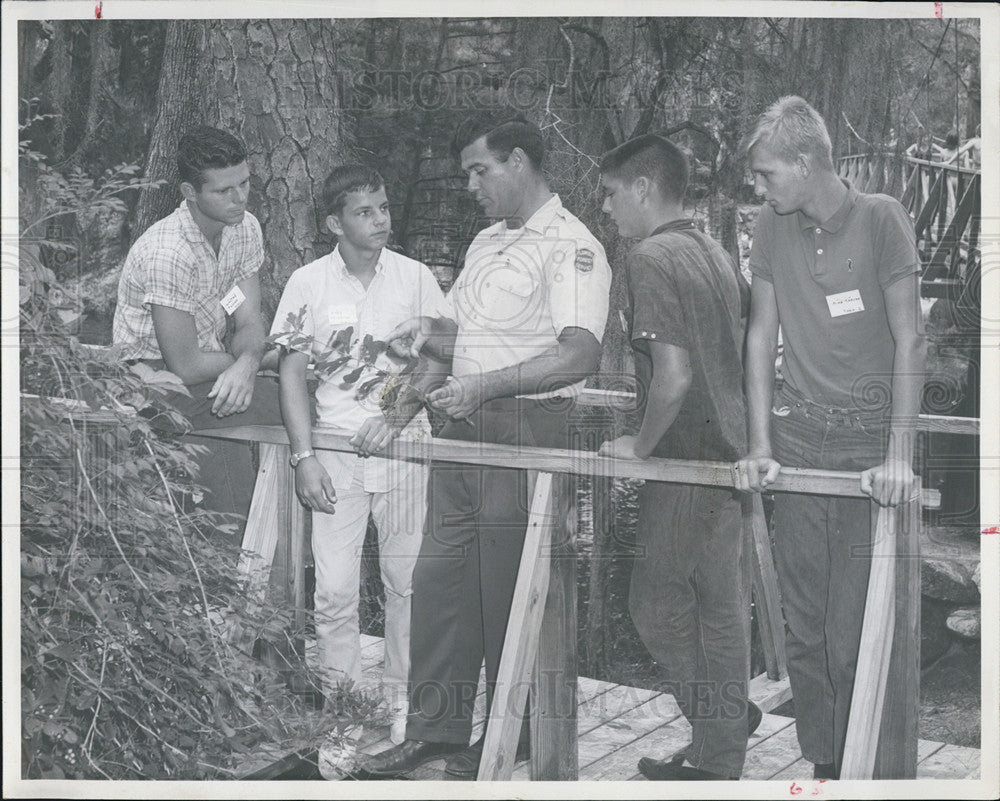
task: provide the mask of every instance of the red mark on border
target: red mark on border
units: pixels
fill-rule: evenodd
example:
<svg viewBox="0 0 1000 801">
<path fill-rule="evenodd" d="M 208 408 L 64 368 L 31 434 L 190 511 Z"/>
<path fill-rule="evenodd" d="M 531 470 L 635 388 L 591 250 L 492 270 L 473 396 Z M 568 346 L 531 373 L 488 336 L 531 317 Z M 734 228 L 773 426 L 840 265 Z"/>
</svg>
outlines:
<svg viewBox="0 0 1000 801">
<path fill-rule="evenodd" d="M 94 13 L 96 19 L 101 19 L 102 17 L 103 4 L 103 0 L 99 0 L 99 1 L 95 6 Z"/>
<path fill-rule="evenodd" d="M 935 2 L 934 5 L 936 18 L 943 19 L 943 2 Z"/>
<path fill-rule="evenodd" d="M 981 532 L 982 535 L 995 534 L 1000 534 L 1000 525 L 991 525 L 993 526 L 988 526 L 982 529 Z"/>
<path fill-rule="evenodd" d="M 789 789 L 790 795 L 798 795 L 803 792 L 803 788 L 793 781 Z"/>
</svg>

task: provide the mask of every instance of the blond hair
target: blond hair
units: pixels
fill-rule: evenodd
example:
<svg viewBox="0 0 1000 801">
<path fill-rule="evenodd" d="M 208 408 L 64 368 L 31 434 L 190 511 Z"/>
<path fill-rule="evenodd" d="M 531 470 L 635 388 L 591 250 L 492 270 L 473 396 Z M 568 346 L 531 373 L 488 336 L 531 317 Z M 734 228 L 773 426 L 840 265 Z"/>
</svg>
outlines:
<svg viewBox="0 0 1000 801">
<path fill-rule="evenodd" d="M 789 95 L 779 99 L 758 117 L 753 130 L 744 140 L 743 151 L 748 154 L 756 145 L 763 145 L 785 161 L 792 162 L 801 154 L 809 155 L 817 166 L 833 170 L 832 145 L 824 120 L 810 104 L 799 96 Z"/>
</svg>

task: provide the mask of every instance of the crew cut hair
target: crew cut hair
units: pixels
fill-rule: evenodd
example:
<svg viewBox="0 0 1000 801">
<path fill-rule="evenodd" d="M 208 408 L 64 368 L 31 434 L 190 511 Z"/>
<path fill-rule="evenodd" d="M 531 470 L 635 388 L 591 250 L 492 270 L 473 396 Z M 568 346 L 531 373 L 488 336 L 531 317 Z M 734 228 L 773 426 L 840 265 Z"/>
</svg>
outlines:
<svg viewBox="0 0 1000 801">
<path fill-rule="evenodd" d="M 343 211 L 349 192 L 376 192 L 385 186 L 384 179 L 378 171 L 360 164 L 350 164 L 335 167 L 325 180 L 322 191 L 323 216 L 338 215 Z"/>
<path fill-rule="evenodd" d="M 678 146 L 665 137 L 652 133 L 636 137 L 609 151 L 603 155 L 600 168 L 602 174 L 630 184 L 640 177 L 646 177 L 656 186 L 662 198 L 669 201 L 681 201 L 686 191 L 689 177 L 689 166 L 687 157 Z"/>
<path fill-rule="evenodd" d="M 196 190 L 200 190 L 205 181 L 204 170 L 209 169 L 218 169 L 240 165 L 247 160 L 247 152 L 242 142 L 228 132 L 209 126 L 198 126 L 185 133 L 179 141 L 177 163 L 180 182 L 190 183 Z"/>
<path fill-rule="evenodd" d="M 454 155 L 459 158 L 463 149 L 485 135 L 486 146 L 499 161 L 506 162 L 515 147 L 520 148 L 527 156 L 531 165 L 535 171 L 540 171 L 545 154 L 544 142 L 540 128 L 522 115 L 504 111 L 486 110 L 464 120 L 458 127 L 453 136 L 451 146 Z"/>
<path fill-rule="evenodd" d="M 748 155 L 756 145 L 763 145 L 785 161 L 792 163 L 801 153 L 810 156 L 818 167 L 834 170 L 831 141 L 823 118 L 807 101 L 798 96 L 788 95 L 779 99 L 757 118 L 754 128 L 744 141 L 743 149 Z"/>
</svg>

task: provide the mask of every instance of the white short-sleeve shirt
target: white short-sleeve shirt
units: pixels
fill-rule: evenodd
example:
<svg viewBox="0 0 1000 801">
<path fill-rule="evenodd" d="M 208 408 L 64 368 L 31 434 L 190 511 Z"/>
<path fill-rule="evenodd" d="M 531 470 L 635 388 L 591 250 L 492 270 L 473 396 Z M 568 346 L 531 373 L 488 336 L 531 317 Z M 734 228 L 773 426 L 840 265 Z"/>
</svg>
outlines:
<svg viewBox="0 0 1000 801">
<path fill-rule="evenodd" d="M 294 318 L 304 309 L 301 333 L 311 338 L 311 358 L 317 359 L 323 356 L 331 339 L 337 331 L 353 327 L 353 357 L 360 356 L 360 344 L 368 334 L 382 342 L 397 325 L 415 316 L 434 315 L 441 307 L 443 296 L 434 276 L 424 264 L 385 248 L 381 252 L 375 275 L 367 289 L 347 269 L 338 247 L 331 253 L 298 269 L 289 277 L 274 318 L 271 334 L 292 330 L 290 315 Z M 378 386 L 362 398 L 356 397 L 356 389 L 367 380 L 367 373 L 347 389 L 341 387 L 342 378 L 360 364 L 353 360 L 320 383 L 316 393 L 318 425 L 356 431 L 370 417 L 380 413 Z M 396 485 L 403 475 L 398 466 L 409 464 L 370 456 L 365 462 L 365 490 L 371 492 L 384 492 Z M 359 457 L 353 454 L 338 454 L 341 470 L 331 477 L 335 487 L 348 487 Z M 427 414 L 421 410 L 399 436 L 404 439 L 431 435 Z M 401 369 L 383 352 L 375 362 L 379 367 L 392 371 Z"/>
<path fill-rule="evenodd" d="M 556 194 L 518 228 L 509 228 L 504 220 L 480 232 L 469 247 L 462 270 L 446 300 L 443 312 L 459 324 L 452 372 L 456 376 L 480 374 L 522 363 L 553 347 L 564 327 L 579 327 L 590 331 L 600 342 L 608 314 L 611 273 L 603 247 L 582 223 L 564 208 Z M 583 382 L 531 397 L 574 396 L 583 389 Z"/>
</svg>

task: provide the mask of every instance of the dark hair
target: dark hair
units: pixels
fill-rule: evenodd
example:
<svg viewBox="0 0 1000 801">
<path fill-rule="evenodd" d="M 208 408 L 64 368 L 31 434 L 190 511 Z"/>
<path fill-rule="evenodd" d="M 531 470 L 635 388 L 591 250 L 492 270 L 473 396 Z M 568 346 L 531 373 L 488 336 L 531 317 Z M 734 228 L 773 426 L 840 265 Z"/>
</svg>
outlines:
<svg viewBox="0 0 1000 801">
<path fill-rule="evenodd" d="M 603 174 L 630 183 L 641 177 L 646 177 L 653 182 L 664 199 L 679 201 L 683 198 L 687 187 L 689 170 L 688 159 L 680 148 L 665 137 L 655 134 L 646 134 L 630 140 L 604 154 L 601 161 L 600 169 Z"/>
<path fill-rule="evenodd" d="M 324 182 L 322 193 L 322 200 L 324 217 L 342 213 L 347 197 L 350 192 L 361 191 L 375 192 L 384 187 L 384 179 L 377 171 L 359 164 L 352 164 L 339 166 L 333 169 Z"/>
<path fill-rule="evenodd" d="M 956 132 L 951 132 L 946 136 L 944 144 L 946 148 L 950 149 L 954 149 L 958 147 L 959 140 L 958 136 Z"/>
<path fill-rule="evenodd" d="M 541 169 L 545 151 L 544 143 L 540 129 L 520 114 L 512 114 L 508 111 L 499 111 L 487 110 L 466 119 L 459 125 L 454 134 L 451 145 L 454 156 L 459 157 L 463 149 L 485 135 L 487 148 L 500 161 L 505 162 L 514 148 L 520 148 L 527 156 L 532 166 L 536 171 Z"/>
<path fill-rule="evenodd" d="M 187 132 L 180 140 L 178 147 L 178 172 L 180 181 L 190 183 L 196 190 L 200 190 L 204 182 L 203 171 L 207 169 L 218 169 L 239 165 L 247 160 L 247 153 L 245 147 L 237 138 L 225 131 L 207 126 L 199 126 Z"/>
</svg>

